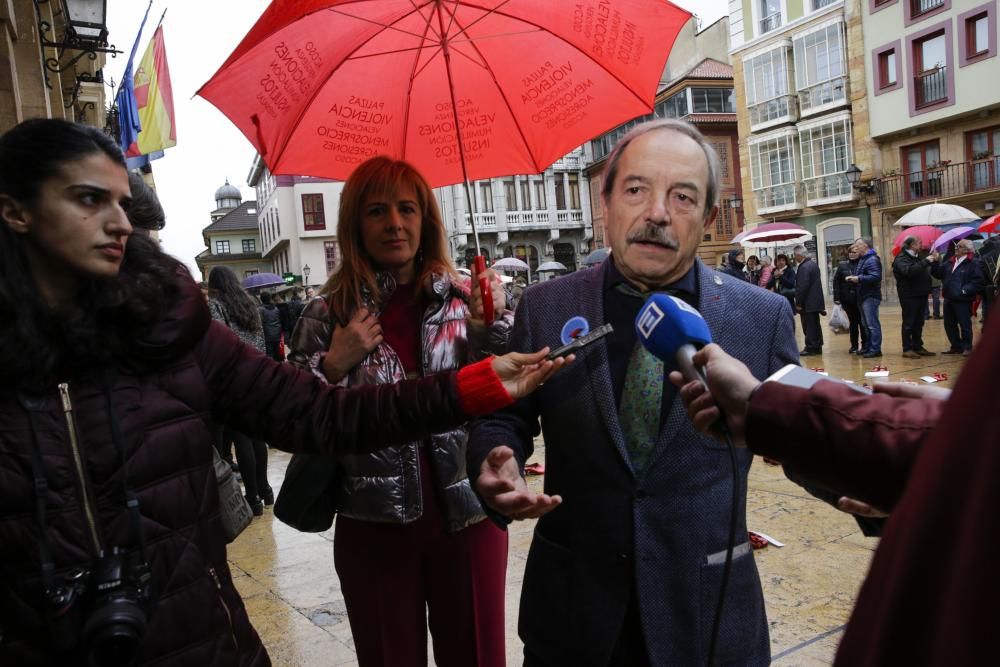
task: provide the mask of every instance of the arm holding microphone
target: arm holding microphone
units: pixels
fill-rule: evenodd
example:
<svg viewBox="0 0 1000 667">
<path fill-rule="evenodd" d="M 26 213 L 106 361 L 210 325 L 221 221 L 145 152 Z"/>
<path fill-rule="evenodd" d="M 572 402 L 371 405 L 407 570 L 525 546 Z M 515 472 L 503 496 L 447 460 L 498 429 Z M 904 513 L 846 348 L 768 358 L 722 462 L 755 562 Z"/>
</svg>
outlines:
<svg viewBox="0 0 1000 667">
<path fill-rule="evenodd" d="M 941 415 L 948 392 L 939 388 L 886 384 L 876 385 L 874 395 L 865 396 L 846 385 L 822 380 L 809 389 L 756 380 L 743 364 L 712 344 L 695 354 L 692 362 L 707 373 L 707 385 L 686 380 L 680 373 L 672 373 L 670 378 L 680 389 L 680 395 L 697 430 L 715 435 L 712 428 L 722 415 L 736 445 L 749 447 L 753 452 L 781 461 L 788 469 L 828 488 L 887 511 L 892 508 L 903 491 L 914 459 Z"/>
</svg>

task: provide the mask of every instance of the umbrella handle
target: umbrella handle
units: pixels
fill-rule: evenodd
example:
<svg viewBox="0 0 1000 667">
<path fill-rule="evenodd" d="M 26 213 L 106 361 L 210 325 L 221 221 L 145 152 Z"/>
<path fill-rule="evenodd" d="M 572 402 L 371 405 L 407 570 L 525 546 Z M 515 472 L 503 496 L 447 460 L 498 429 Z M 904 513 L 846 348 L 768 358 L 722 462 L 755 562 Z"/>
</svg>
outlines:
<svg viewBox="0 0 1000 667">
<path fill-rule="evenodd" d="M 492 294 L 487 278 L 483 275 L 486 270 L 485 257 L 481 255 L 474 256 L 474 264 L 475 274 L 478 279 L 482 298 L 484 321 L 488 325 L 492 323 L 495 316 Z"/>
</svg>

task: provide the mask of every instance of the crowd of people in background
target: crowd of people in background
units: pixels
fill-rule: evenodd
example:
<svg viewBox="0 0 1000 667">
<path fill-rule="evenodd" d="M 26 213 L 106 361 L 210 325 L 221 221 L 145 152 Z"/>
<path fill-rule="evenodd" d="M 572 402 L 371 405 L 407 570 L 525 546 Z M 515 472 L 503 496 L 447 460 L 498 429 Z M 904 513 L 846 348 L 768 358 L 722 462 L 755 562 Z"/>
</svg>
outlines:
<svg viewBox="0 0 1000 667">
<path fill-rule="evenodd" d="M 891 265 L 902 314 L 901 335 L 903 358 L 917 358 L 936 355 L 923 345 L 923 329 L 925 320 L 942 320 L 950 346 L 942 354 L 969 356 L 973 342 L 973 323 L 981 309 L 983 324 L 996 297 L 1000 283 L 998 260 L 1000 256 L 1000 236 L 994 235 L 982 243 L 978 251 L 970 239 L 955 241 L 944 253 L 931 251 L 918 236 L 905 237 Z M 823 326 L 819 317 L 827 315 L 819 267 L 806 246 L 798 245 L 793 249 L 792 258 L 783 253 L 776 254 L 773 263 L 769 255 L 746 257 L 744 249 L 733 249 L 720 260 L 719 272 L 751 283 L 784 296 L 801 319 L 805 342 L 799 356 L 821 355 L 823 344 Z M 882 261 L 869 238 L 862 237 L 854 241 L 837 264 L 831 278 L 833 304 L 843 309 L 850 341 L 848 352 L 867 358 L 882 357 L 882 329 L 879 317 L 884 279 Z"/>
</svg>

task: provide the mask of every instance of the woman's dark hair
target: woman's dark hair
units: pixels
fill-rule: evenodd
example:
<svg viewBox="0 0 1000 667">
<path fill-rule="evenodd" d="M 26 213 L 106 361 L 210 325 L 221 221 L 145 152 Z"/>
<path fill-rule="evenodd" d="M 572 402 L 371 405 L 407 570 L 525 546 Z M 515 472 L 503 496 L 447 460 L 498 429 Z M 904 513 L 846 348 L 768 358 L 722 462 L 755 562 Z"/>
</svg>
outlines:
<svg viewBox="0 0 1000 667">
<path fill-rule="evenodd" d="M 783 253 L 780 253 L 775 256 L 775 262 L 777 262 L 777 260 L 782 259 L 785 261 L 786 265 L 790 265 L 789 259 L 787 255 Z"/>
<path fill-rule="evenodd" d="M 131 194 L 131 202 L 127 214 L 129 221 L 135 229 L 159 231 L 165 226 L 165 215 L 162 207 L 153 189 L 148 186 L 140 174 L 136 172 L 129 172 L 129 182 Z"/>
<path fill-rule="evenodd" d="M 118 277 L 84 279 L 75 303 L 57 310 L 50 309 L 33 281 L 21 238 L 0 220 L 0 381 L 7 386 L 39 387 L 114 364 L 139 360 L 138 343 L 146 331 L 160 318 L 179 289 L 180 262 L 162 253 L 155 241 L 136 234 L 128 239 L 125 256 Z M 95 128 L 55 119 L 36 119 L 22 122 L 0 137 L 0 194 L 30 205 L 37 199 L 42 183 L 58 175 L 62 165 L 101 153 L 125 168 L 122 152 L 112 140 Z"/>
<path fill-rule="evenodd" d="M 242 287 L 235 273 L 226 266 L 216 266 L 210 272 L 208 281 L 209 297 L 217 300 L 223 305 L 228 315 L 239 328 L 250 331 L 258 331 L 262 329 L 257 303 Z"/>
</svg>

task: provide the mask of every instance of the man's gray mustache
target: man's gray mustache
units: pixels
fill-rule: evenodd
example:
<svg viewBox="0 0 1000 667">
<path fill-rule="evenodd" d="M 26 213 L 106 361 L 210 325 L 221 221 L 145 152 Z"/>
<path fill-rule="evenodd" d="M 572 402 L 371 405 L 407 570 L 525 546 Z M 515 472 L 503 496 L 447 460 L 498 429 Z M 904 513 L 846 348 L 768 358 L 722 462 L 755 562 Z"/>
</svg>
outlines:
<svg viewBox="0 0 1000 667">
<path fill-rule="evenodd" d="M 668 235 L 665 229 L 659 226 L 649 225 L 641 230 L 633 232 L 627 236 L 628 243 L 643 242 L 650 242 L 658 244 L 674 250 L 679 249 L 679 244 L 677 240 Z"/>
</svg>

